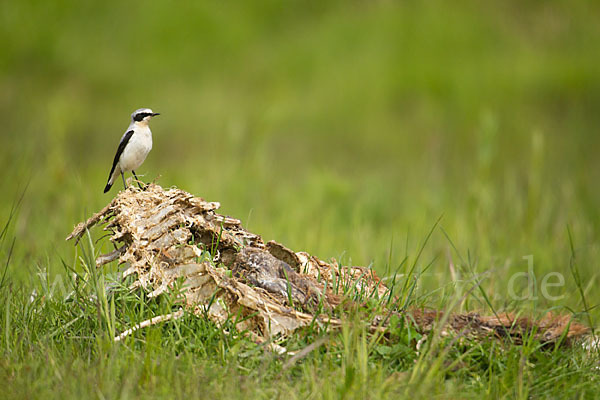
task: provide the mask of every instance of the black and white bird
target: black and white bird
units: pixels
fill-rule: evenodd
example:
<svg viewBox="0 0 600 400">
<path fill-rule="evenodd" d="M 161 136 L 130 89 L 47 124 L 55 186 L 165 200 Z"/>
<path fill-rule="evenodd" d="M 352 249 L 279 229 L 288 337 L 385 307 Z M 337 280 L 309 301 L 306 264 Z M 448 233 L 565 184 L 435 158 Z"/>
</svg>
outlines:
<svg viewBox="0 0 600 400">
<path fill-rule="evenodd" d="M 107 185 L 104 189 L 104 193 L 108 192 L 114 183 L 120 173 L 122 177 L 124 186 L 126 188 L 124 173 L 128 171 L 132 172 L 138 182 L 138 184 L 142 189 L 135 171 L 144 161 L 146 157 L 152 148 L 152 134 L 148 124 L 150 119 L 155 116 L 160 115 L 147 108 L 142 108 L 133 112 L 131 116 L 131 122 L 125 133 L 122 137 L 119 144 L 108 179 Z"/>
</svg>

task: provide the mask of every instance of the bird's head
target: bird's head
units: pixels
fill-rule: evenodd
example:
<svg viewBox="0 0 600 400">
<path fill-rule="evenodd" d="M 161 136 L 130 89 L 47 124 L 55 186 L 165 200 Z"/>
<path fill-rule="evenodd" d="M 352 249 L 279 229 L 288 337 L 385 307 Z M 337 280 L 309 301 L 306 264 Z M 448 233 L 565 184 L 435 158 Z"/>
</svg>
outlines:
<svg viewBox="0 0 600 400">
<path fill-rule="evenodd" d="M 147 108 L 142 108 L 133 112 L 131 116 L 132 118 L 132 122 L 142 125 L 147 125 L 149 120 L 153 117 L 159 115 L 159 113 L 154 113 L 151 109 Z"/>
</svg>

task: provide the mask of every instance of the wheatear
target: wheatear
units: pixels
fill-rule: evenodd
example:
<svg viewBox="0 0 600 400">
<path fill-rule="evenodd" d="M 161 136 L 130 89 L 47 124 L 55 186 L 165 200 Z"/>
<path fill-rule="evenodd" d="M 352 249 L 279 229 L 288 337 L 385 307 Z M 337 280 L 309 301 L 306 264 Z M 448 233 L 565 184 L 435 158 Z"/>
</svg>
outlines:
<svg viewBox="0 0 600 400">
<path fill-rule="evenodd" d="M 121 174 L 124 186 L 126 188 L 124 173 L 128 171 L 132 172 L 138 182 L 138 184 L 142 189 L 135 171 L 144 161 L 152 147 L 152 135 L 148 123 L 152 117 L 159 115 L 159 113 L 154 113 L 151 109 L 143 108 L 135 111 L 131 116 L 132 121 L 125 133 L 122 137 L 118 147 L 104 192 L 105 193 L 109 191 L 118 175 Z"/>
</svg>

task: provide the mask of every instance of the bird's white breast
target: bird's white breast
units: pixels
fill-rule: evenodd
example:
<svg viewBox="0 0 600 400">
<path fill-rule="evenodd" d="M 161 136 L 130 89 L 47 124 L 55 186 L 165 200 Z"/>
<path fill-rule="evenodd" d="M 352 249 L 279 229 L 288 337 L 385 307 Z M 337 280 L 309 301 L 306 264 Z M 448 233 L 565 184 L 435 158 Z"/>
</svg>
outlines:
<svg viewBox="0 0 600 400">
<path fill-rule="evenodd" d="M 147 127 L 136 127 L 133 134 L 130 139 L 121 156 L 119 161 L 120 167 L 123 172 L 137 169 L 144 161 L 149 152 L 152 148 L 152 137 L 150 129 Z"/>
</svg>

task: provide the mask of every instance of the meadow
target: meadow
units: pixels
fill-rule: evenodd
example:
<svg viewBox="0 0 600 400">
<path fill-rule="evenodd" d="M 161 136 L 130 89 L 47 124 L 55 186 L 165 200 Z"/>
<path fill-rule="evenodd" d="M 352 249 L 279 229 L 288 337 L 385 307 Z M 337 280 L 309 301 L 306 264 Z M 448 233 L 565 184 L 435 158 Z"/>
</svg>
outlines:
<svg viewBox="0 0 600 400">
<path fill-rule="evenodd" d="M 0 168 L 0 383 L 4 398 L 138 398 L 142 397 L 271 398 L 467 398 L 594 397 L 599 383 L 598 353 L 579 346 L 544 350 L 534 341 L 518 346 L 493 340 L 459 344 L 441 339 L 420 354 L 403 331 L 394 345 L 375 343 L 361 324 L 361 315 L 352 316 L 341 333 L 306 332 L 283 343 L 294 351 L 326 336 L 326 343 L 290 367 L 283 357 L 193 315 L 145 329 L 116 345 L 107 334 L 106 320 L 89 299 L 99 288 L 89 283 L 73 296 L 69 282 L 74 271 L 84 277 L 86 259 L 112 248 L 99 231 L 91 231 L 94 247 L 78 247 L 64 240 L 74 225 L 104 207 L 122 187 L 119 181 L 108 195 L 102 193 L 117 145 L 133 110 L 146 106 L 162 114 L 151 122 L 155 147 L 137 174 L 164 187 L 174 186 L 222 205 L 221 212 L 241 219 L 249 230 L 325 259 L 334 257 L 347 265 L 372 266 L 381 277 L 419 278 L 411 301 L 416 305 L 456 311 L 513 311 L 535 316 L 550 311 L 571 315 L 592 328 L 597 327 L 600 208 L 600 142 L 599 5 L 586 1 L 406 2 L 402 1 L 206 2 L 169 4 L 160 2 L 8 1 L 0 3 Z M 172 308 L 171 296 L 151 303 L 141 295 L 122 295 L 113 319 L 119 330 Z M 411 264 L 418 275 L 405 275 Z"/>
</svg>

